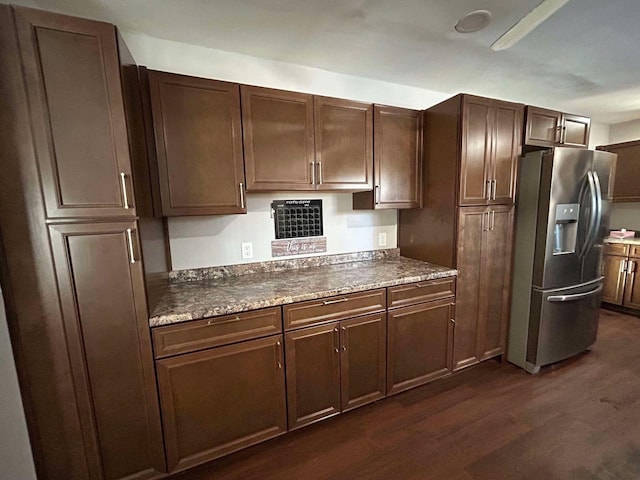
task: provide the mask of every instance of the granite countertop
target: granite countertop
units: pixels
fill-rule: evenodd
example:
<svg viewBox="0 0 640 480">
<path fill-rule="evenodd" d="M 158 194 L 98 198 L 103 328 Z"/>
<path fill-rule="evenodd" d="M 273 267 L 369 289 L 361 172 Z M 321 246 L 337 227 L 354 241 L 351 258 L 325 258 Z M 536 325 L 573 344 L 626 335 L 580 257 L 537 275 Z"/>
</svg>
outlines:
<svg viewBox="0 0 640 480">
<path fill-rule="evenodd" d="M 390 258 L 357 261 L 272 272 L 256 273 L 221 278 L 176 282 L 169 284 L 153 310 L 149 321 L 151 327 L 159 326 L 262 308 L 391 286 L 452 276 L 457 274 L 457 270 L 398 256 Z"/>
<path fill-rule="evenodd" d="M 606 243 L 618 243 L 625 244 L 640 245 L 640 237 L 635 237 L 622 239 L 613 237 L 608 237 L 604 239 L 605 244 Z"/>
</svg>

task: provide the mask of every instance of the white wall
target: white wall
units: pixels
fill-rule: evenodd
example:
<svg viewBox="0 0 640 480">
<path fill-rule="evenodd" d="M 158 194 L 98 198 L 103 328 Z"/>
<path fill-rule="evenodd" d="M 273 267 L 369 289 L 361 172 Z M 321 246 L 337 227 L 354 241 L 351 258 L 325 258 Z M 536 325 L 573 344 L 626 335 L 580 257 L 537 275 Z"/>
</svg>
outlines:
<svg viewBox="0 0 640 480">
<path fill-rule="evenodd" d="M 610 125 L 603 123 L 592 122 L 591 125 L 589 141 L 589 149 L 594 149 L 600 145 L 605 145 L 609 143 L 610 133 Z"/>
<path fill-rule="evenodd" d="M 609 143 L 618 143 L 636 140 L 640 140 L 640 119 L 638 119 L 627 122 L 611 125 L 610 130 Z"/>
<path fill-rule="evenodd" d="M 27 431 L 26 422 L 19 389 L 16 369 L 10 342 L 2 292 L 0 291 L 0 423 L 0 431 L 2 435 L 2 448 L 0 448 L 0 478 L 4 479 L 27 480 L 36 479 L 35 470 Z"/>
<path fill-rule="evenodd" d="M 397 211 L 352 211 L 352 194 L 341 193 L 331 194 L 273 192 L 273 194 L 247 194 L 247 215 L 235 215 L 173 218 L 169 220 L 169 235 L 173 270 L 272 260 L 270 242 L 274 237 L 273 221 L 270 217 L 269 205 L 273 199 L 322 199 L 324 210 L 324 232 L 327 239 L 327 255 L 397 246 Z M 126 42 L 137 62 L 153 69 L 255 85 L 418 109 L 424 109 L 445 99 L 451 95 L 419 88 L 362 78 L 296 65 L 159 39 L 137 34 L 124 34 Z M 241 258 L 241 242 L 253 242 L 254 258 L 244 260 Z M 378 246 L 378 235 L 381 231 L 387 234 L 387 246 Z"/>
</svg>

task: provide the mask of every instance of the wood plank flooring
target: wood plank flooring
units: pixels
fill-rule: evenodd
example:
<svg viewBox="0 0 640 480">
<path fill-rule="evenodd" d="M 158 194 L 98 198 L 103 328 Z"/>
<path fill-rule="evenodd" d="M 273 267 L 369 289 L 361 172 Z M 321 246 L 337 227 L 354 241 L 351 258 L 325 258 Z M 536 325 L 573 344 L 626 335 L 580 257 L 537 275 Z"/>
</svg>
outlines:
<svg viewBox="0 0 640 480">
<path fill-rule="evenodd" d="M 590 352 L 556 366 L 546 368 L 535 377 L 511 365 L 491 361 L 452 377 L 381 401 L 229 456 L 171 478 L 177 480 L 400 479 L 493 480 L 509 479 L 578 480 L 640 479 L 640 318 L 601 310 L 599 338 Z"/>
</svg>

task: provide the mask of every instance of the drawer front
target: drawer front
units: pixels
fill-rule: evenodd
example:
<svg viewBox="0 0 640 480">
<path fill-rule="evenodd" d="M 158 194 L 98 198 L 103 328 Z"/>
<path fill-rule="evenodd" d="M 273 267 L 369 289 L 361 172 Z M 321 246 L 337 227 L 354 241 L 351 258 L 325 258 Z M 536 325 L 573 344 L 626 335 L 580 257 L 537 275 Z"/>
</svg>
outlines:
<svg viewBox="0 0 640 480">
<path fill-rule="evenodd" d="M 630 249 L 629 250 L 629 256 L 632 257 L 636 258 L 640 258 L 640 245 L 629 245 Z"/>
<path fill-rule="evenodd" d="M 328 322 L 385 310 L 386 306 L 386 288 L 358 293 L 349 294 L 287 305 L 283 307 L 284 323 L 285 331 L 318 323 Z"/>
<path fill-rule="evenodd" d="M 603 255 L 612 255 L 627 256 L 629 252 L 630 245 L 626 244 L 616 243 L 605 243 L 603 246 Z"/>
<path fill-rule="evenodd" d="M 238 342 L 279 333 L 282 331 L 282 320 L 280 306 L 266 309 L 252 311 L 189 322 L 163 327 L 153 328 L 153 338 L 155 357 L 160 358 Z"/>
<path fill-rule="evenodd" d="M 387 304 L 388 308 L 402 307 L 419 303 L 455 296 L 456 277 L 445 278 L 402 285 L 388 288 Z"/>
</svg>

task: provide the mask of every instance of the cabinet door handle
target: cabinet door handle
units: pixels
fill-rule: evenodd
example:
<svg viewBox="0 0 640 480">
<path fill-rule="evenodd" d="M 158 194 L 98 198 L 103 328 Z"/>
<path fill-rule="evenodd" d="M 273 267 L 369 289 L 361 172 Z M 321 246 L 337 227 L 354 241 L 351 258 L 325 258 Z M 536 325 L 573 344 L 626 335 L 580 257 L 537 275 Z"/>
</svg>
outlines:
<svg viewBox="0 0 640 480">
<path fill-rule="evenodd" d="M 635 272 L 636 270 L 636 263 L 635 261 L 627 260 L 628 264 L 627 273 L 629 273 L 630 274 Z"/>
<path fill-rule="evenodd" d="M 486 199 L 491 199 L 491 190 L 492 180 L 487 180 L 485 183 L 485 187 L 483 193 L 483 198 Z"/>
<path fill-rule="evenodd" d="M 239 185 L 240 196 L 241 204 L 241 208 L 244 209 L 245 207 L 245 206 L 244 187 L 242 182 L 240 182 Z"/>
<path fill-rule="evenodd" d="M 277 350 L 276 364 L 278 369 L 282 369 L 282 345 L 279 339 L 276 343 L 276 352 Z"/>
<path fill-rule="evenodd" d="M 562 130 L 563 128 L 562 124 L 560 124 L 556 127 L 555 138 L 555 142 L 558 143 L 562 143 Z"/>
<path fill-rule="evenodd" d="M 333 331 L 334 333 L 334 351 L 337 353 L 339 353 L 339 331 L 338 327 L 335 327 Z"/>
<path fill-rule="evenodd" d="M 329 305 L 348 301 L 348 298 L 344 297 L 346 298 L 339 298 L 341 299 L 323 301 L 322 304 L 325 305 Z"/>
<path fill-rule="evenodd" d="M 496 200 L 497 182 L 498 181 L 494 178 L 491 182 L 492 182 L 492 199 L 495 200 Z"/>
<path fill-rule="evenodd" d="M 620 268 L 619 273 L 626 273 L 627 267 L 627 259 L 623 259 L 620 264 Z"/>
<path fill-rule="evenodd" d="M 483 232 L 486 231 L 485 222 L 485 217 L 487 214 L 487 212 L 483 212 L 482 215 L 482 230 Z"/>
<path fill-rule="evenodd" d="M 121 184 L 123 199 L 124 209 L 128 209 L 130 208 L 128 198 L 126 182 L 126 175 L 124 172 L 120 172 L 120 176 Z"/>
<path fill-rule="evenodd" d="M 455 319 L 451 318 L 450 321 L 455 327 Z"/>
<path fill-rule="evenodd" d="M 130 260 L 131 265 L 136 263 L 136 259 L 134 255 L 134 250 L 132 234 L 132 229 L 128 228 L 127 227 L 126 231 L 129 254 Z"/>
<path fill-rule="evenodd" d="M 322 166 L 322 162 L 320 161 L 317 162 L 318 166 L 318 182 L 320 185 L 323 184 L 323 177 Z"/>
<path fill-rule="evenodd" d="M 310 164 L 311 168 L 311 184 L 314 185 L 316 184 L 315 162 L 311 162 Z"/>
<path fill-rule="evenodd" d="M 490 215 L 491 213 L 490 230 L 493 231 L 495 227 L 495 210 L 491 210 Z"/>
<path fill-rule="evenodd" d="M 380 204 L 380 189 L 379 185 L 375 185 L 375 204 Z"/>
</svg>

